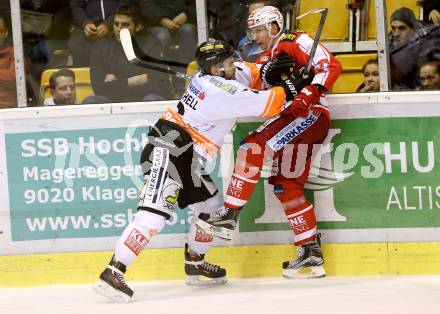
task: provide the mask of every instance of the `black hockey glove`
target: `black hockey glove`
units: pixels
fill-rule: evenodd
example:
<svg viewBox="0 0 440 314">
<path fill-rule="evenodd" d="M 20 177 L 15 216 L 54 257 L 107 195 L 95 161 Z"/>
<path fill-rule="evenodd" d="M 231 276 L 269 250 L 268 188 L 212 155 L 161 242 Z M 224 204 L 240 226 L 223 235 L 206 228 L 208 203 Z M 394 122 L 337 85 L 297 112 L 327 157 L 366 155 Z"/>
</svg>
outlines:
<svg viewBox="0 0 440 314">
<path fill-rule="evenodd" d="M 264 64 L 260 69 L 260 76 L 262 80 L 265 84 L 273 86 L 276 85 L 280 85 L 282 80 L 280 75 L 284 73 L 288 75 L 293 71 L 294 64 L 295 65 L 293 57 L 284 54 L 277 57 L 277 58 Z"/>
<path fill-rule="evenodd" d="M 293 100 L 296 95 L 297 95 L 299 91 L 296 89 L 293 78 L 291 77 L 288 78 L 284 80 L 281 80 L 281 88 L 282 86 L 286 95 L 286 101 L 288 101 Z"/>
<path fill-rule="evenodd" d="M 310 74 L 306 75 L 306 67 L 303 67 L 296 71 L 290 76 L 293 80 L 293 82 L 298 92 L 299 92 L 306 86 L 310 85 L 313 80 L 314 76 L 313 72 L 309 73 Z"/>
<path fill-rule="evenodd" d="M 286 79 L 281 79 L 280 85 L 282 86 L 286 94 L 286 101 L 288 101 L 293 100 L 296 95 L 306 86 L 310 85 L 313 79 L 313 75 L 305 76 L 305 72 L 306 68 L 302 66 L 302 68 L 292 74 Z"/>
</svg>

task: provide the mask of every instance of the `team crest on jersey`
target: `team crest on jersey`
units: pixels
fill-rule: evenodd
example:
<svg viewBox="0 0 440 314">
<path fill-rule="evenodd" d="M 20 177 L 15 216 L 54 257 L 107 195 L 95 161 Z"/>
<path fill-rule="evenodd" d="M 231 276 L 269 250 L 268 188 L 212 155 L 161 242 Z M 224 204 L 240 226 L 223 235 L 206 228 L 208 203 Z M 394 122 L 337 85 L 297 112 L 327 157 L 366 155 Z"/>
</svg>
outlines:
<svg viewBox="0 0 440 314">
<path fill-rule="evenodd" d="M 210 83 L 223 90 L 233 95 L 234 94 L 236 93 L 237 89 L 238 88 L 232 85 L 221 82 L 216 79 L 212 77 L 211 78 L 209 81 Z"/>
<path fill-rule="evenodd" d="M 270 61 L 270 56 L 263 56 L 260 58 L 260 62 L 265 63 L 269 61 Z"/>
<path fill-rule="evenodd" d="M 318 62 L 318 63 L 315 67 L 315 71 L 318 72 L 328 72 L 329 70 L 329 62 L 326 60 L 322 60 Z"/>
</svg>

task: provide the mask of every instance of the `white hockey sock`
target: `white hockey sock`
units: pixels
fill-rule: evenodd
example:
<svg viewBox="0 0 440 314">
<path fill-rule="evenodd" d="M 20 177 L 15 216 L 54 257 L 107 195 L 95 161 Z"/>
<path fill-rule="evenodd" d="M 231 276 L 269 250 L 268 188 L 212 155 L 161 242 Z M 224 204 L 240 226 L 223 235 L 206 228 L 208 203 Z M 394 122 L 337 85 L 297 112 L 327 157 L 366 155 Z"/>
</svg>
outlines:
<svg viewBox="0 0 440 314">
<path fill-rule="evenodd" d="M 214 212 L 218 210 L 223 204 L 218 192 L 217 194 L 205 201 L 193 204 L 189 206 L 193 212 L 194 215 L 191 223 L 188 235 L 188 245 L 190 249 L 198 254 L 205 254 L 211 247 L 213 243 L 213 236 L 207 234 L 201 229 L 196 226 L 195 222 L 200 213 L 205 213 L 209 214 Z"/>
<path fill-rule="evenodd" d="M 191 223 L 189 232 L 188 237 L 188 245 L 190 249 L 200 255 L 201 254 L 205 254 L 211 247 L 213 243 L 213 236 L 205 233 L 205 231 L 199 228 L 194 224 L 196 223 Z"/>
<path fill-rule="evenodd" d="M 115 253 L 115 257 L 126 266 L 129 266 L 150 241 L 153 236 L 161 231 L 165 225 L 165 217 L 142 210 L 141 210 L 136 213 L 132 223 L 127 226 L 117 242 Z"/>
</svg>

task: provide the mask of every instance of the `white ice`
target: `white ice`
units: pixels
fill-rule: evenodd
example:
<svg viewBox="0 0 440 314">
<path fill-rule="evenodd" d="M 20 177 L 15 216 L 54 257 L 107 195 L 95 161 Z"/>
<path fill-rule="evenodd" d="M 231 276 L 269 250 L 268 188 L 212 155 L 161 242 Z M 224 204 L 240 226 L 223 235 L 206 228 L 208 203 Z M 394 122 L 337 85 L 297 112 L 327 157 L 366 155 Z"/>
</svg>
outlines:
<svg viewBox="0 0 440 314">
<path fill-rule="evenodd" d="M 322 279 L 288 280 L 280 278 L 260 279 L 232 279 L 226 285 L 218 287 L 188 287 L 181 281 L 139 282 L 129 283 L 136 293 L 129 304 L 115 304 L 92 291 L 92 285 L 59 285 L 23 288 L 0 288 L 0 314 L 19 313 L 64 314 L 68 313 L 95 314 L 158 314 L 162 313 L 185 314 L 233 314 L 237 313 L 264 314 L 275 314 L 286 313 L 293 314 L 370 313 L 403 314 L 408 313 L 417 314 L 440 313 L 440 276 L 379 276 L 375 277 L 330 277 Z"/>
</svg>

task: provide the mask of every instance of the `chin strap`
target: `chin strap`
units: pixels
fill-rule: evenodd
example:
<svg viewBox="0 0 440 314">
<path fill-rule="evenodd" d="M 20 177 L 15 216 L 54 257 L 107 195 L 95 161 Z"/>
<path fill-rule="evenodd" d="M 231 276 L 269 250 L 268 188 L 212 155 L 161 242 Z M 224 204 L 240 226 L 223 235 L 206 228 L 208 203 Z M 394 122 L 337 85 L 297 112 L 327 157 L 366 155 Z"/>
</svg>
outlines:
<svg viewBox="0 0 440 314">
<path fill-rule="evenodd" d="M 272 44 L 273 40 L 278 38 L 278 36 L 282 33 L 282 29 L 279 29 L 278 33 L 274 35 L 271 34 L 272 26 L 274 25 L 270 24 L 269 29 L 266 25 L 267 30 L 268 28 L 270 40 L 268 45 L 268 49 L 267 50 L 271 49 L 272 48 Z"/>
</svg>

